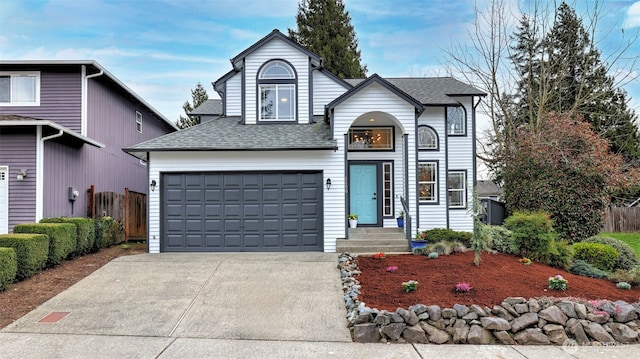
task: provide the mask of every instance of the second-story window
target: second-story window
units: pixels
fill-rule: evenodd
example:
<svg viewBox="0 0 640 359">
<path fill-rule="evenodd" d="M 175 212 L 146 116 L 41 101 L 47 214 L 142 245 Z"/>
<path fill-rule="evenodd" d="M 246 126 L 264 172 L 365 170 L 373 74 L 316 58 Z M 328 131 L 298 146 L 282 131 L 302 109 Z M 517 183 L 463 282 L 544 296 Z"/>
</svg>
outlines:
<svg viewBox="0 0 640 359">
<path fill-rule="evenodd" d="M 0 72 L 0 106 L 38 106 L 40 101 L 40 76 L 39 72 L 29 72 L 18 71 L 14 72 Z"/>
<path fill-rule="evenodd" d="M 260 121 L 295 121 L 296 117 L 296 85 L 297 81 L 295 72 L 291 66 L 282 60 L 274 60 L 266 64 L 260 71 L 258 77 L 258 91 L 259 95 L 258 104 L 258 117 Z"/>
<path fill-rule="evenodd" d="M 140 112 L 136 111 L 135 115 L 137 116 L 135 117 L 136 123 L 136 130 L 138 133 L 142 133 L 142 115 Z"/>
<path fill-rule="evenodd" d="M 465 115 L 465 110 L 460 106 L 454 107 L 447 107 L 447 135 L 466 135 L 466 129 L 465 122 L 466 124 Z"/>
</svg>

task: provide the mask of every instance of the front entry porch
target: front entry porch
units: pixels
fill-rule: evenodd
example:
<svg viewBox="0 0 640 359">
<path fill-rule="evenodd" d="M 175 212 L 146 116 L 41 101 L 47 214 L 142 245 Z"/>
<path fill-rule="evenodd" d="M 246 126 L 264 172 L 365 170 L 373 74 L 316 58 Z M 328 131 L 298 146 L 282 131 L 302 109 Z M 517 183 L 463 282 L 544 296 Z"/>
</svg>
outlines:
<svg viewBox="0 0 640 359">
<path fill-rule="evenodd" d="M 406 238 L 402 228 L 364 228 L 355 228 L 349 229 L 349 239 L 338 239 L 336 242 L 336 253 L 342 253 L 347 252 L 351 254 L 373 254 L 379 252 L 384 252 L 385 254 L 398 253 L 411 253 L 409 242 Z"/>
</svg>

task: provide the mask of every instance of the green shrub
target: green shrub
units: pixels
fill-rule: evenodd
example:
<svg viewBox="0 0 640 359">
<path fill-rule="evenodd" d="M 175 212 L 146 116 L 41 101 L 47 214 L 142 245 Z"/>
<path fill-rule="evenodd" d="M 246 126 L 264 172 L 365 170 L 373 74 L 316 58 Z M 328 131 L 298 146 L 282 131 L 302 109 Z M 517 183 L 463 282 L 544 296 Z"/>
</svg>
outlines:
<svg viewBox="0 0 640 359">
<path fill-rule="evenodd" d="M 567 270 L 570 266 L 572 262 L 573 258 L 573 247 L 569 243 L 565 241 L 560 241 L 554 240 L 550 242 L 548 251 L 539 259 L 540 262 L 556 268 Z"/>
<path fill-rule="evenodd" d="M 76 225 L 76 231 L 77 235 L 76 240 L 76 249 L 73 254 L 78 255 L 89 253 L 94 249 L 95 233 L 95 225 L 93 219 L 75 217 L 69 218 L 63 217 L 65 218 L 45 218 L 40 221 L 40 223 L 71 223 Z"/>
<path fill-rule="evenodd" d="M 413 254 L 416 255 L 424 255 L 426 252 L 426 248 L 413 248 L 412 251 Z"/>
<path fill-rule="evenodd" d="M 497 251 L 502 253 L 511 254 L 518 254 L 518 247 L 514 242 L 511 235 L 511 231 L 506 228 L 502 226 L 498 226 L 486 225 L 486 231 L 487 235 L 491 238 L 492 248 Z"/>
<path fill-rule="evenodd" d="M 624 269 L 628 270 L 640 264 L 638 257 L 634 250 L 626 243 L 620 240 L 614 238 L 606 237 L 594 236 L 584 240 L 583 243 L 599 243 L 608 245 L 614 248 L 619 252 L 619 256 L 616 260 L 614 264 L 614 269 Z"/>
<path fill-rule="evenodd" d="M 631 285 L 629 283 L 625 282 L 620 282 L 616 284 L 616 287 L 620 289 L 629 290 L 631 289 Z"/>
<path fill-rule="evenodd" d="M 504 226 L 511 231 L 511 235 L 514 243 L 517 248 L 520 255 L 538 261 L 548 253 L 550 248 L 550 244 L 555 237 L 550 216 L 544 212 L 531 212 L 517 211 L 505 220 Z"/>
<path fill-rule="evenodd" d="M 612 280 L 619 282 L 627 282 L 633 285 L 640 286 L 640 264 L 628 270 L 623 269 L 619 269 L 613 272 L 609 277 Z"/>
<path fill-rule="evenodd" d="M 596 268 L 585 261 L 580 259 L 576 259 L 572 264 L 569 270 L 572 273 L 576 275 L 588 277 L 601 279 L 609 277 L 609 273 Z"/>
<path fill-rule="evenodd" d="M 437 259 L 439 256 L 440 255 L 436 252 L 432 252 L 428 254 L 428 258 L 433 259 Z"/>
<path fill-rule="evenodd" d="M 21 280 L 31 277 L 39 270 L 45 267 L 48 258 L 49 240 L 48 236 L 44 234 L 0 234 L 0 247 L 12 247 L 15 251 L 17 262 L 17 268 L 16 279 Z"/>
<path fill-rule="evenodd" d="M 611 246 L 599 243 L 590 243 L 581 242 L 573 244 L 574 252 L 574 258 L 584 260 L 595 267 L 605 271 L 609 271 L 613 270 L 616 260 L 619 255 L 619 252 Z"/>
<path fill-rule="evenodd" d="M 54 266 L 59 264 L 71 254 L 76 249 L 76 228 L 73 224 L 67 223 L 29 223 L 16 225 L 13 229 L 13 233 L 29 233 L 46 234 L 49 238 L 49 249 L 47 262 L 46 266 Z"/>
<path fill-rule="evenodd" d="M 423 231 L 419 232 L 419 237 L 425 239 L 431 243 L 440 242 L 460 242 L 467 247 L 469 247 L 472 236 L 471 232 L 456 231 L 449 229 L 437 228 Z"/>
<path fill-rule="evenodd" d="M 0 247 L 0 292 L 5 291 L 13 282 L 16 278 L 17 270 L 17 259 L 15 251 L 13 248 L 6 248 Z"/>
</svg>

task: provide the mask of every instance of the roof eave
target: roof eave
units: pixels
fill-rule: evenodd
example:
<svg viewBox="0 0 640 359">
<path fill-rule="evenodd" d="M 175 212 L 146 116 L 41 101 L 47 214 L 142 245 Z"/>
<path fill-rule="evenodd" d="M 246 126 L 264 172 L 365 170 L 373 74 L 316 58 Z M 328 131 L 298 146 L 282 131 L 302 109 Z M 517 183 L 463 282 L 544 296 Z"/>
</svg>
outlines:
<svg viewBox="0 0 640 359">
<path fill-rule="evenodd" d="M 67 128 L 49 120 L 34 120 L 16 121 L 12 121 L 0 120 L 0 127 L 5 126 L 48 126 L 56 130 L 61 131 L 65 134 L 70 136 L 82 142 L 93 146 L 99 148 L 104 148 L 107 146 L 100 142 L 87 137 L 81 135 Z"/>
</svg>

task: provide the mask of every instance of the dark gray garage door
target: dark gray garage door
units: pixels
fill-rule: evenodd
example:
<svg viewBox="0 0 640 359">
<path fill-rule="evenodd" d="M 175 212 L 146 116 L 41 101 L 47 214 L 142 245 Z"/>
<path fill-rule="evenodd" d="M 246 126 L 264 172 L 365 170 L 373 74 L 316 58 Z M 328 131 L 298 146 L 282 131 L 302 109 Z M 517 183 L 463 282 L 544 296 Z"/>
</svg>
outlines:
<svg viewBox="0 0 640 359">
<path fill-rule="evenodd" d="M 162 196 L 161 229 L 162 233 L 161 248 L 162 252 L 261 251 L 323 251 L 322 172 L 293 172 L 289 173 L 249 172 L 236 173 L 224 172 L 208 172 L 204 173 L 164 173 L 161 178 Z"/>
</svg>

